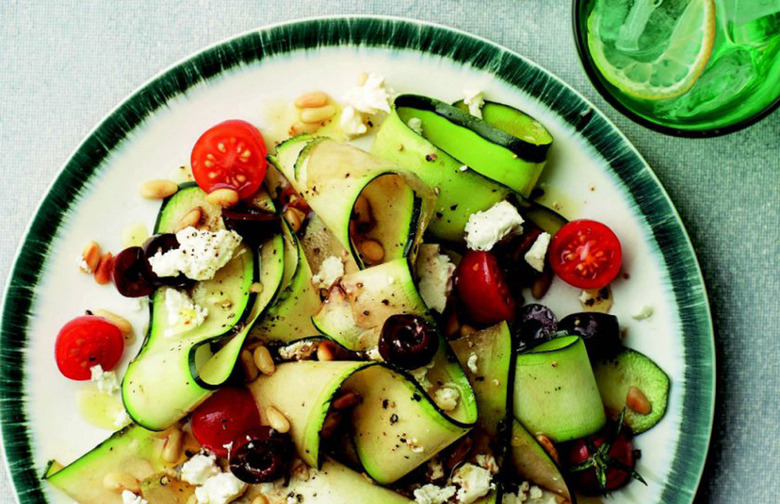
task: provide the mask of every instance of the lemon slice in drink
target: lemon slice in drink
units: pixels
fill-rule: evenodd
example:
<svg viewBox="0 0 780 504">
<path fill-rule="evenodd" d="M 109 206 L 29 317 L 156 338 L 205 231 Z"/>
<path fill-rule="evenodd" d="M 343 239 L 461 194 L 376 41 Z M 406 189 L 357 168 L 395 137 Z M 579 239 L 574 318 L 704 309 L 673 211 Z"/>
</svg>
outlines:
<svg viewBox="0 0 780 504">
<path fill-rule="evenodd" d="M 629 96 L 647 100 L 657 100 L 673 98 L 686 92 L 696 81 L 704 69 L 711 55 L 715 34 L 715 7 L 712 0 L 595 0 L 595 6 L 588 20 L 588 46 L 594 62 L 607 81 Z"/>
</svg>

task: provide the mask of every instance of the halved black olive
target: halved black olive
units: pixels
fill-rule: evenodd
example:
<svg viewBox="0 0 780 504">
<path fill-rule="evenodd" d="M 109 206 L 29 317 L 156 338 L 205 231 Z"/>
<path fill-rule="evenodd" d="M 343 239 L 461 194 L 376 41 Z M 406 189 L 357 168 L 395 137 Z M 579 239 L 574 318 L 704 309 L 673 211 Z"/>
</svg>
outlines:
<svg viewBox="0 0 780 504">
<path fill-rule="evenodd" d="M 385 322 L 379 340 L 378 349 L 380 354 L 385 361 L 406 369 L 415 369 L 427 364 L 432 360 L 438 349 L 439 341 L 436 331 L 425 319 L 419 316 L 410 314 L 391 315 Z"/>
<path fill-rule="evenodd" d="M 581 312 L 568 315 L 559 322 L 558 329 L 566 331 L 570 334 L 580 336 L 584 341 L 591 360 L 611 355 L 619 351 L 622 347 L 618 318 L 609 314 L 597 312 Z"/>
<path fill-rule="evenodd" d="M 548 340 L 551 336 L 558 329 L 557 316 L 547 307 L 540 304 L 529 304 L 522 307 L 519 311 L 516 320 L 515 331 L 519 345 L 522 348 L 534 346 Z"/>
<path fill-rule="evenodd" d="M 229 464 L 230 470 L 238 479 L 251 484 L 273 481 L 283 476 L 288 467 L 292 457 L 292 443 L 289 435 L 280 433 L 269 427 L 263 426 L 252 430 L 233 442 L 237 446 L 232 449 Z"/>
<path fill-rule="evenodd" d="M 120 294 L 126 297 L 141 297 L 146 296 L 153 292 L 155 287 L 153 279 L 153 274 L 149 266 L 145 253 L 141 247 L 130 247 L 123 250 L 115 257 L 112 274 L 114 283 Z"/>
<path fill-rule="evenodd" d="M 258 244 L 279 231 L 280 229 L 279 225 L 280 219 L 279 215 L 254 207 L 243 204 L 229 208 L 222 209 L 222 217 L 226 228 L 237 232 L 247 242 L 251 244 Z"/>
</svg>

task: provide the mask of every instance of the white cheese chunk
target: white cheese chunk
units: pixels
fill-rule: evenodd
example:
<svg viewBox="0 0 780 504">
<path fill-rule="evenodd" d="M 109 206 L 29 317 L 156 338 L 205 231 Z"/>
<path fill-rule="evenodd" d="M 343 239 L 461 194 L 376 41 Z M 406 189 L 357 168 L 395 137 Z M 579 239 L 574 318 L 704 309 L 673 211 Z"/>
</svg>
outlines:
<svg viewBox="0 0 780 504">
<path fill-rule="evenodd" d="M 312 281 L 316 288 L 322 288 L 326 289 L 332 286 L 334 282 L 344 275 L 344 265 L 341 259 L 335 256 L 329 256 L 323 261 L 317 274 L 313 275 Z"/>
<path fill-rule="evenodd" d="M 199 454 L 195 455 L 187 461 L 181 467 L 180 474 L 181 480 L 196 486 L 205 484 L 208 479 L 221 473 L 220 469 L 216 463 L 216 457 L 211 454 Z"/>
<path fill-rule="evenodd" d="M 439 487 L 432 484 L 427 484 L 414 491 L 415 503 L 418 504 L 445 504 L 449 499 L 455 495 L 457 488 L 453 486 Z"/>
<path fill-rule="evenodd" d="M 376 74 L 370 73 L 362 85 L 352 87 L 344 93 L 343 98 L 348 105 L 354 107 L 354 109 L 365 114 L 375 114 L 381 111 L 389 113 L 391 96 L 385 86 L 384 80 L 384 76 Z"/>
<path fill-rule="evenodd" d="M 352 106 L 348 104 L 342 111 L 339 122 L 341 129 L 348 138 L 356 137 L 367 133 L 367 128 L 364 116 Z"/>
<path fill-rule="evenodd" d="M 479 90 L 464 89 L 464 104 L 468 106 L 469 112 L 472 116 L 482 118 L 482 108 L 484 105 L 484 95 L 483 91 Z"/>
<path fill-rule="evenodd" d="M 467 366 L 470 371 L 474 374 L 478 374 L 478 357 L 475 353 L 471 353 L 467 361 Z"/>
<path fill-rule="evenodd" d="M 131 423 L 132 423 L 132 419 L 124 408 L 119 412 L 117 413 L 114 419 L 113 424 L 117 429 L 123 428 Z"/>
<path fill-rule="evenodd" d="M 514 206 L 508 202 L 502 201 L 485 211 L 475 213 L 470 216 L 465 228 L 467 247 L 473 250 L 487 251 L 492 249 L 495 244 L 511 232 L 522 232 L 522 225 L 524 221 Z"/>
<path fill-rule="evenodd" d="M 246 489 L 247 485 L 229 472 L 224 472 L 211 477 L 202 485 L 195 489 L 195 494 L 198 504 L 226 504 L 233 501 L 243 493 Z"/>
<path fill-rule="evenodd" d="M 128 490 L 124 490 L 121 495 L 122 499 L 122 504 L 148 504 L 148 501 L 144 499 L 140 496 Z"/>
<path fill-rule="evenodd" d="M 199 230 L 193 227 L 188 227 L 176 233 L 180 247 L 163 253 L 158 253 L 148 259 L 155 274 L 161 277 L 171 277 L 183 274 L 188 278 L 199 281 L 211 279 L 232 257 L 235 250 L 241 243 L 241 236 L 234 231 L 229 231 L 222 229 L 214 232 L 207 230 Z"/>
<path fill-rule="evenodd" d="M 91 381 L 95 382 L 99 391 L 105 394 L 111 395 L 119 392 L 120 388 L 116 373 L 113 371 L 104 371 L 100 364 L 90 367 L 91 377 Z"/>
<path fill-rule="evenodd" d="M 304 360 L 309 358 L 317 349 L 317 345 L 311 341 L 301 341 L 280 348 L 278 352 L 281 359 L 286 360 Z"/>
<path fill-rule="evenodd" d="M 471 504 L 479 498 L 487 494 L 492 488 L 492 474 L 487 470 L 474 464 L 468 463 L 459 467 L 454 474 L 452 480 L 459 488 L 457 494 L 457 499 L 460 504 Z"/>
<path fill-rule="evenodd" d="M 544 270 L 545 257 L 548 249 L 551 237 L 549 233 L 543 232 L 536 239 L 531 247 L 524 256 L 525 261 L 534 269 L 539 272 Z"/>
<path fill-rule="evenodd" d="M 420 118 L 416 117 L 411 117 L 407 122 L 407 126 L 419 135 L 423 134 L 422 122 Z"/>
<path fill-rule="evenodd" d="M 383 362 L 384 360 L 380 353 L 378 349 L 378 347 L 370 347 L 366 352 L 366 354 L 369 360 L 380 362 Z M 427 374 L 427 369 L 426 372 Z"/>
<path fill-rule="evenodd" d="M 201 325 L 205 320 L 209 310 L 196 304 L 187 294 L 172 288 L 165 288 L 165 306 L 168 313 L 168 317 L 167 321 L 168 325 L 164 332 L 164 336 L 171 337 L 181 334 Z"/>
<path fill-rule="evenodd" d="M 491 454 L 477 454 L 475 457 L 475 461 L 477 465 L 483 468 L 488 470 L 492 474 L 498 474 L 499 468 L 494 456 Z"/>
<path fill-rule="evenodd" d="M 459 391 L 453 387 L 445 385 L 435 391 L 434 398 L 435 403 L 444 411 L 449 412 L 453 411 L 457 408 L 460 397 Z"/>
<path fill-rule="evenodd" d="M 635 312 L 632 316 L 635 320 L 644 320 L 650 318 L 654 314 L 654 310 L 653 306 L 649 305 L 643 305 L 639 310 Z"/>
<path fill-rule="evenodd" d="M 420 247 L 416 267 L 419 278 L 419 291 L 422 298 L 430 309 L 443 313 L 447 302 L 447 297 L 452 289 L 452 276 L 456 268 L 448 256 L 440 253 L 438 245 L 424 245 Z"/>
</svg>

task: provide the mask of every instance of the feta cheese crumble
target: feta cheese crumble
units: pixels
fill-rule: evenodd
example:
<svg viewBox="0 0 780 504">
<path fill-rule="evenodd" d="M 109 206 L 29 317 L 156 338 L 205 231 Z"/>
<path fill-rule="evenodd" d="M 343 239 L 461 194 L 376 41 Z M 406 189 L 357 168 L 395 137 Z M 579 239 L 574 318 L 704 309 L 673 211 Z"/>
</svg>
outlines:
<svg viewBox="0 0 780 504">
<path fill-rule="evenodd" d="M 111 395 L 117 393 L 120 389 L 118 380 L 115 371 L 104 371 L 100 364 L 90 367 L 91 381 L 95 382 L 99 391 L 105 394 Z"/>
<path fill-rule="evenodd" d="M 522 225 L 524 221 L 515 207 L 508 202 L 502 201 L 485 211 L 475 213 L 470 216 L 465 228 L 466 242 L 469 249 L 483 251 L 491 250 L 496 243 L 513 231 L 522 232 Z"/>
<path fill-rule="evenodd" d="M 378 347 L 370 347 L 366 352 L 366 356 L 367 356 L 369 360 L 380 362 L 383 362 L 384 360 L 380 353 L 378 349 Z"/>
<path fill-rule="evenodd" d="M 221 473 L 221 469 L 217 466 L 215 456 L 210 454 L 202 454 L 200 453 L 195 455 L 187 461 L 181 466 L 180 475 L 182 480 L 193 485 L 204 485 L 208 479 Z"/>
<path fill-rule="evenodd" d="M 339 122 L 342 130 L 348 138 L 359 136 L 365 134 L 367 131 L 367 127 L 364 121 L 364 116 L 353 107 L 351 106 L 346 106 L 342 111 Z"/>
<path fill-rule="evenodd" d="M 140 496 L 128 490 L 124 490 L 121 495 L 123 504 L 148 504 L 148 501 L 144 499 Z"/>
<path fill-rule="evenodd" d="M 304 360 L 310 357 L 317 349 L 317 345 L 311 341 L 300 341 L 302 342 L 297 342 L 279 349 L 279 357 L 284 360 Z"/>
<path fill-rule="evenodd" d="M 383 76 L 372 73 L 368 75 L 364 83 L 351 88 L 344 93 L 343 98 L 347 104 L 342 111 L 340 122 L 341 128 L 348 138 L 362 135 L 367 132 L 366 121 L 368 115 L 372 115 L 381 111 L 389 113 L 391 96 L 385 85 Z"/>
<path fill-rule="evenodd" d="M 430 369 L 434 366 L 434 362 L 432 362 L 427 365 L 411 370 L 410 369 L 410 373 L 417 382 L 426 390 L 433 386 L 428 378 L 427 374 Z"/>
<path fill-rule="evenodd" d="M 190 226 L 176 233 L 177 240 L 180 244 L 179 248 L 172 249 L 164 253 L 158 253 L 148 259 L 155 274 L 161 277 L 171 277 L 183 274 L 188 278 L 199 281 L 211 279 L 232 257 L 235 250 L 241 243 L 241 237 L 234 231 L 229 231 L 222 229 L 214 232 L 207 230 L 199 230 Z"/>
<path fill-rule="evenodd" d="M 423 134 L 422 122 L 420 118 L 416 117 L 411 117 L 407 122 L 407 126 L 419 135 Z"/>
<path fill-rule="evenodd" d="M 636 320 L 644 320 L 650 318 L 654 313 L 654 308 L 650 305 L 645 305 L 631 316 Z"/>
<path fill-rule="evenodd" d="M 235 477 L 231 472 L 224 472 L 213 476 L 206 480 L 204 484 L 195 489 L 195 494 L 198 504 L 226 504 L 233 501 L 243 493 L 247 486 L 244 482 Z"/>
<path fill-rule="evenodd" d="M 165 288 L 165 306 L 168 313 L 167 321 L 168 325 L 164 332 L 164 336 L 171 337 L 181 334 L 201 325 L 205 320 L 209 310 L 196 304 L 187 294 L 172 288 Z"/>
<path fill-rule="evenodd" d="M 418 504 L 445 504 L 449 499 L 455 495 L 457 488 L 453 486 L 439 487 L 432 484 L 427 484 L 414 491 L 415 503 Z"/>
<path fill-rule="evenodd" d="M 314 287 L 328 289 L 337 280 L 344 275 L 344 265 L 340 258 L 333 256 L 329 256 L 323 261 L 317 274 L 313 275 L 312 280 Z"/>
<path fill-rule="evenodd" d="M 484 105 L 484 93 L 480 90 L 476 90 L 464 89 L 464 104 L 468 106 L 469 114 L 482 119 L 482 108 Z"/>
<path fill-rule="evenodd" d="M 479 498 L 487 494 L 492 488 L 492 475 L 488 470 L 473 464 L 468 463 L 459 467 L 455 472 L 452 479 L 453 483 L 459 486 L 457 494 L 457 499 L 460 504 L 471 504 Z"/>
<path fill-rule="evenodd" d="M 448 256 L 440 253 L 438 245 L 422 245 L 420 249 L 416 265 L 417 273 L 419 277 L 419 291 L 422 298 L 430 309 L 443 313 L 447 302 L 447 297 L 452 289 L 452 276 L 455 270 L 455 266 Z"/>
<path fill-rule="evenodd" d="M 471 353 L 467 361 L 467 366 L 470 371 L 474 374 L 478 374 L 478 357 L 475 353 Z"/>
<path fill-rule="evenodd" d="M 453 411 L 457 408 L 460 396 L 458 389 L 446 385 L 436 390 L 434 397 L 434 401 L 442 410 L 448 412 Z"/>
<path fill-rule="evenodd" d="M 123 428 L 132 422 L 132 419 L 123 407 L 122 410 L 118 412 L 114 419 L 113 424 L 117 429 Z"/>
<path fill-rule="evenodd" d="M 524 256 L 525 261 L 534 269 L 539 272 L 543 272 L 544 268 L 544 262 L 551 236 L 548 232 L 542 232 L 536 239 L 531 247 Z"/>
</svg>

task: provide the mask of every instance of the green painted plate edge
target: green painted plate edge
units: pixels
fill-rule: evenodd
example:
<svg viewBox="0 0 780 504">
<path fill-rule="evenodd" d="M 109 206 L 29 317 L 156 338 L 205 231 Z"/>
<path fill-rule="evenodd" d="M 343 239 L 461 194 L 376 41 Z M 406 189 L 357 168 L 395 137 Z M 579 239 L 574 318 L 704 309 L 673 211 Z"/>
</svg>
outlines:
<svg viewBox="0 0 780 504">
<path fill-rule="evenodd" d="M 480 37 L 439 25 L 401 18 L 377 16 L 338 16 L 291 21 L 249 32 L 212 46 L 162 72 L 125 100 L 84 140 L 64 166 L 38 208 L 17 254 L 5 292 L 0 337 L 0 429 L 7 466 L 19 503 L 46 503 L 40 477 L 34 466 L 25 410 L 23 387 L 26 332 L 36 287 L 44 262 L 63 217 L 75 201 L 69 196 L 78 194 L 106 157 L 129 133 L 173 97 L 236 66 L 295 51 L 335 45 L 354 45 L 414 50 L 447 58 L 493 74 L 544 103 L 586 138 L 592 147 L 610 163 L 611 169 L 628 190 L 649 225 L 667 266 L 680 316 L 685 348 L 685 391 L 683 395 L 681 436 L 660 501 L 666 504 L 691 504 L 702 474 L 713 423 L 715 388 L 715 360 L 713 331 L 706 291 L 691 242 L 669 197 L 643 158 L 610 121 L 579 93 L 553 75 L 518 54 Z"/>
</svg>

